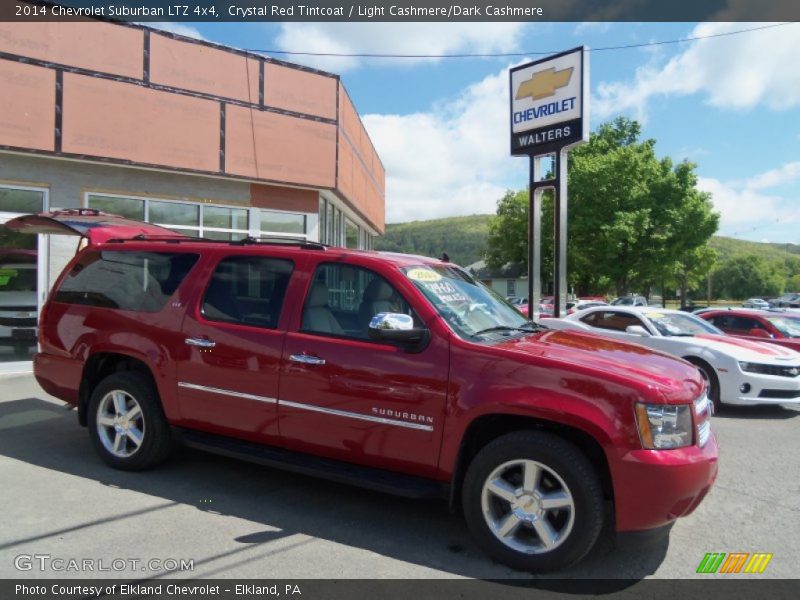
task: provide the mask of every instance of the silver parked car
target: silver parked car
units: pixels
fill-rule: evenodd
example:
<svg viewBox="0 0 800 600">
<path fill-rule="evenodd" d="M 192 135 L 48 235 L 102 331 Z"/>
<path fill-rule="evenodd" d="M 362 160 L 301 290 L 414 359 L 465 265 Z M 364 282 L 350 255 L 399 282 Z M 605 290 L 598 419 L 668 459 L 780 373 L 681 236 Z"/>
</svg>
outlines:
<svg viewBox="0 0 800 600">
<path fill-rule="evenodd" d="M 762 309 L 766 309 L 770 308 L 770 303 L 763 299 L 759 298 L 750 298 L 745 301 L 742 306 L 745 308 Z"/>
<path fill-rule="evenodd" d="M 612 300 L 611 305 L 617 306 L 640 307 L 644 307 L 648 306 L 646 298 L 642 296 L 638 295 L 625 295 Z"/>
</svg>

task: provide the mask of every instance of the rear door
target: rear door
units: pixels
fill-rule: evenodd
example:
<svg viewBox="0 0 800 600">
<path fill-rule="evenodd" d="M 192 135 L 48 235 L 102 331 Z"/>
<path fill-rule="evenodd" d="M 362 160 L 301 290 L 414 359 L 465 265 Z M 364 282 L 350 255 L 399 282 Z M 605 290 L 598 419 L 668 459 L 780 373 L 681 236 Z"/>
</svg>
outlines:
<svg viewBox="0 0 800 600">
<path fill-rule="evenodd" d="M 235 436 L 257 442 L 277 444 L 279 440 L 277 418 L 278 376 L 285 331 L 281 326 L 285 298 L 295 267 L 295 260 L 286 256 L 268 256 L 248 254 L 244 250 L 242 254 L 221 253 L 210 260 L 203 275 L 203 282 L 194 295 L 193 305 L 189 306 L 183 324 L 183 346 L 177 361 L 177 394 L 183 425 L 223 435 Z"/>
</svg>

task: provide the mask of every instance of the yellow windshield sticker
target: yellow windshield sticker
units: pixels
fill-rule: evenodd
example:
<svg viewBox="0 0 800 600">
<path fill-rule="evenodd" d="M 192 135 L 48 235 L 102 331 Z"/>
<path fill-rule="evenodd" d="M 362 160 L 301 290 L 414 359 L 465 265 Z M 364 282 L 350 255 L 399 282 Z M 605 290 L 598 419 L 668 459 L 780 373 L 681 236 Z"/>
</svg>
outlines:
<svg viewBox="0 0 800 600">
<path fill-rule="evenodd" d="M 443 278 L 437 273 L 431 269 L 423 268 L 415 268 L 407 271 L 407 277 L 413 280 L 423 282 L 434 282 L 439 281 Z"/>
</svg>

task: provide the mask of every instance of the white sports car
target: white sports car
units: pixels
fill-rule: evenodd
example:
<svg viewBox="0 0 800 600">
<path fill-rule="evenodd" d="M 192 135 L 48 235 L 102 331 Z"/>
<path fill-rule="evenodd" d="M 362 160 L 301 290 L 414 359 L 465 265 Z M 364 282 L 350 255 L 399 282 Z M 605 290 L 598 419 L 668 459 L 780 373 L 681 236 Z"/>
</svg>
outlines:
<svg viewBox="0 0 800 600">
<path fill-rule="evenodd" d="M 541 320 L 542 324 L 554 329 L 568 329 L 592 332 L 633 342 L 683 358 L 696 365 L 708 383 L 710 397 L 717 407 L 720 403 L 743 405 L 800 403 L 800 353 L 785 347 L 728 336 L 709 323 L 689 313 L 652 307 L 639 307 L 608 306 L 590 308 L 561 319 L 547 318 Z"/>
</svg>

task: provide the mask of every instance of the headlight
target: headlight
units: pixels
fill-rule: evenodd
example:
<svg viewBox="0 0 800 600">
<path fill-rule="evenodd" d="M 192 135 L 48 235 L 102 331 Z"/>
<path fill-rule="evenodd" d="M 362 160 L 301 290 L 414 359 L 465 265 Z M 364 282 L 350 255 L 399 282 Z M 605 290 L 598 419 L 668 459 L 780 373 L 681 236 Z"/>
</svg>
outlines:
<svg viewBox="0 0 800 600">
<path fill-rule="evenodd" d="M 644 448 L 649 449 L 671 449 L 692 445 L 693 429 L 691 407 L 687 405 L 661 405 L 636 403 L 635 408 L 637 423 L 641 441 Z"/>
<path fill-rule="evenodd" d="M 746 372 L 787 377 L 797 377 L 800 373 L 800 366 L 794 366 L 772 365 L 747 362 L 739 362 L 739 365 L 742 371 Z"/>
</svg>

